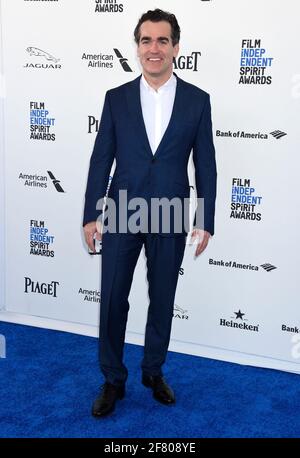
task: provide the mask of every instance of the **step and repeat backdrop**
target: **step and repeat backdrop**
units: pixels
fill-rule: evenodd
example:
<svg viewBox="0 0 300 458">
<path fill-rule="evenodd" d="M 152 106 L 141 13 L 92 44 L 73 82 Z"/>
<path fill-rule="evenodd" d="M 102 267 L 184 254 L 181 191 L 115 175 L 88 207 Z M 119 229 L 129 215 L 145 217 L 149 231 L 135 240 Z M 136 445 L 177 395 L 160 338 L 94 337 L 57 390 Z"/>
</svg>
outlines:
<svg viewBox="0 0 300 458">
<path fill-rule="evenodd" d="M 187 246 L 180 274 L 174 310 L 174 319 L 170 349 L 203 356 L 300 372 L 299 203 L 298 181 L 300 133 L 299 126 L 300 92 L 299 18 L 300 6 L 297 0 L 284 3 L 278 0 L 159 0 L 1 0 L 2 43 L 5 87 L 0 96 L 4 104 L 4 121 L 1 126 L 4 138 L 5 184 L 5 307 L 8 312 L 97 326 L 101 304 L 101 244 L 95 257 L 90 255 L 83 241 L 82 226 L 83 201 L 90 156 L 99 124 L 105 91 L 135 78 L 141 73 L 132 32 L 142 12 L 158 7 L 175 13 L 182 29 L 180 54 L 173 64 L 177 75 L 211 93 L 213 128 L 218 170 L 218 194 L 216 212 L 216 232 L 204 254 L 194 259 L 195 246 Z M 131 307 L 128 324 L 127 341 L 142 344 L 148 303 L 144 252 L 140 254 L 130 298 Z M 192 194 L 194 184 L 193 165 L 190 161 L 189 172 Z"/>
</svg>

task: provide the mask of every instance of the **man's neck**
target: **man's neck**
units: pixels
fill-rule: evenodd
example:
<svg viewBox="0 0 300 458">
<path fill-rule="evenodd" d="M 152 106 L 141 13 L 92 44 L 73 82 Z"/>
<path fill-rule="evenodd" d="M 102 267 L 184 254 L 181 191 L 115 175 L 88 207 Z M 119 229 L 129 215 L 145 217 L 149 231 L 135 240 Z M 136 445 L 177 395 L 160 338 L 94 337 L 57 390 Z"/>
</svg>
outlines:
<svg viewBox="0 0 300 458">
<path fill-rule="evenodd" d="M 164 85 L 171 77 L 173 73 L 173 71 L 171 71 L 171 72 L 165 75 L 156 77 L 152 77 L 151 75 L 146 75 L 144 72 L 143 75 L 144 77 L 147 82 L 153 89 L 157 91 L 160 87 Z"/>
</svg>

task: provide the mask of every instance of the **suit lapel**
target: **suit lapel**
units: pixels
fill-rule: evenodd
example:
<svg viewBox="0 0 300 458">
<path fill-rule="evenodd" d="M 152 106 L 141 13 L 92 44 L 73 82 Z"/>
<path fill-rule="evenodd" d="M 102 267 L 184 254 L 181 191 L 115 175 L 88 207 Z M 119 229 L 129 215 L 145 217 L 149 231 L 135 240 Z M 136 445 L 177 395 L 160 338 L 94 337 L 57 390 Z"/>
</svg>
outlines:
<svg viewBox="0 0 300 458">
<path fill-rule="evenodd" d="M 175 75 L 177 79 L 177 83 L 175 97 L 171 117 L 168 126 L 155 153 L 155 156 L 162 153 L 160 152 L 164 150 L 165 145 L 167 145 L 170 137 L 176 128 L 182 116 L 184 104 L 184 92 L 182 86 L 182 80 L 178 78 L 176 74 Z"/>
<path fill-rule="evenodd" d="M 127 88 L 127 102 L 129 111 L 134 123 L 135 130 L 142 144 L 147 155 L 153 156 L 146 129 L 143 117 L 140 96 L 140 82 L 141 76 L 131 82 L 131 83 Z M 173 108 L 170 120 L 167 128 L 156 151 L 155 150 L 154 157 L 161 153 L 167 143 L 170 136 L 176 127 L 176 126 L 182 115 L 184 104 L 184 91 L 182 85 L 182 80 L 175 75 L 177 79 L 177 85 Z"/>
<path fill-rule="evenodd" d="M 131 84 L 127 88 L 127 94 L 126 92 L 128 108 L 135 127 L 135 131 L 141 142 L 143 147 L 143 151 L 145 151 L 147 155 L 152 155 L 152 151 L 149 143 L 145 125 L 143 117 L 140 96 L 140 82 L 141 76 L 131 82 Z"/>
</svg>

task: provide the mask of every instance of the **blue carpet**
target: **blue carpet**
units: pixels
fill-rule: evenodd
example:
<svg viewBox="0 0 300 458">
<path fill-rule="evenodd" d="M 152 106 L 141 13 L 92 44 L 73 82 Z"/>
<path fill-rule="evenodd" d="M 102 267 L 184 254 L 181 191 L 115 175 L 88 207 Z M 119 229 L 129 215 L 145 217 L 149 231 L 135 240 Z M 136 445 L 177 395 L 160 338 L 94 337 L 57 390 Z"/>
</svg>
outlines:
<svg viewBox="0 0 300 458">
<path fill-rule="evenodd" d="M 152 398 L 151 392 L 140 383 L 140 363 L 142 356 L 142 347 L 126 344 L 125 359 L 129 372 L 126 397 L 117 403 L 116 411 L 109 417 L 99 420 L 90 415 L 91 405 L 102 382 L 97 361 L 97 339 L 88 337 L 12 324 L 0 323 L 0 333 L 6 337 L 7 359 L 0 359 L 0 437 L 5 438 L 98 438 L 233 438 L 300 437 L 300 417 L 299 413 L 300 379 L 298 375 L 217 361 L 198 357 L 169 352 L 165 372 L 167 380 L 172 384 L 177 396 L 177 404 L 171 407 L 162 406 Z"/>
</svg>

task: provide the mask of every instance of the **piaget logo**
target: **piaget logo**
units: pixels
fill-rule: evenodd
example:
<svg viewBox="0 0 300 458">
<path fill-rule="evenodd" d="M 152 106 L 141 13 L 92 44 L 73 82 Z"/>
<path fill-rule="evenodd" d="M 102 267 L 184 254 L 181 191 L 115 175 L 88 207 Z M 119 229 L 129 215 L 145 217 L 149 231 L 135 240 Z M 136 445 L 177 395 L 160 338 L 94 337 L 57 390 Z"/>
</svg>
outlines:
<svg viewBox="0 0 300 458">
<path fill-rule="evenodd" d="M 49 283 L 43 282 L 35 281 L 28 277 L 25 277 L 25 285 L 24 292 L 27 294 L 33 293 L 34 294 L 38 294 L 51 296 L 55 298 L 57 298 L 57 292 L 59 284 L 59 282 L 57 281 L 53 281 Z"/>
<path fill-rule="evenodd" d="M 195 72 L 197 72 L 199 68 L 199 64 L 201 55 L 201 51 L 194 51 L 190 53 L 192 54 L 186 55 L 181 55 L 176 58 L 174 58 L 173 62 L 175 71 L 176 70 L 189 70 Z"/>
<path fill-rule="evenodd" d="M 93 133 L 97 133 L 99 130 L 100 120 L 95 117 L 96 116 L 89 115 L 88 118 L 88 132 L 89 134 Z"/>
</svg>

